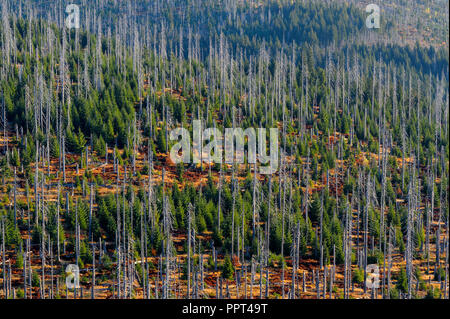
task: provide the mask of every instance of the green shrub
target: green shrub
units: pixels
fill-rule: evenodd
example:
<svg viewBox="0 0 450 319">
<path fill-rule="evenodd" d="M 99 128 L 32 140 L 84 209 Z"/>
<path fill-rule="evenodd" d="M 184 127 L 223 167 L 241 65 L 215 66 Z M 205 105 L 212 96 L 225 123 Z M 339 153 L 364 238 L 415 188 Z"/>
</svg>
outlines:
<svg viewBox="0 0 450 319">
<path fill-rule="evenodd" d="M 363 270 L 358 268 L 353 272 L 353 276 L 352 281 L 353 283 L 360 284 L 364 282 L 364 272 Z"/>
<path fill-rule="evenodd" d="M 18 289 L 16 292 L 16 298 L 19 298 L 20 299 L 24 298 L 24 291 L 22 289 Z"/>
<path fill-rule="evenodd" d="M 32 287 L 39 287 L 40 285 L 40 279 L 38 274 L 36 273 L 38 272 L 33 271 L 32 274 Z"/>
<path fill-rule="evenodd" d="M 234 267 L 229 256 L 227 255 L 226 255 L 222 269 L 222 277 L 226 279 L 233 279 L 234 271 Z"/>
</svg>

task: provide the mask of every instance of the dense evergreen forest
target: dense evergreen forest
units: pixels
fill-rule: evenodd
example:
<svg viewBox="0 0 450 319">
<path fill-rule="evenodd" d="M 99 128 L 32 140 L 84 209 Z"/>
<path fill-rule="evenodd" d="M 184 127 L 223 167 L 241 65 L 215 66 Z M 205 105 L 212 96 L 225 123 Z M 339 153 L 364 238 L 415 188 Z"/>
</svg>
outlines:
<svg viewBox="0 0 450 319">
<path fill-rule="evenodd" d="M 366 11 L 353 1 L 194 0 L 72 1 L 80 6 L 80 29 L 65 27 L 67 1 L 5 0 L 1 2 L 0 49 L 0 298 L 295 298 L 448 298 L 449 207 L 448 203 L 449 145 L 449 100 L 448 43 L 442 45 L 388 41 L 402 26 L 396 15 L 383 14 L 380 29 L 365 28 Z M 180 126 L 193 130 L 194 119 L 217 129 L 262 127 L 279 129 L 279 165 L 276 174 L 259 174 L 256 165 L 215 163 L 175 164 L 169 158 L 171 130 Z M 66 287 L 66 265 L 75 264 L 80 268 L 80 288 Z M 417 11 L 417 19 L 448 36 L 448 14 L 446 26 Z M 377 265 L 379 285 L 371 285 L 369 268 Z M 396 0 L 396 11 L 411 4 Z M 427 38 L 418 32 L 410 37 Z"/>
</svg>

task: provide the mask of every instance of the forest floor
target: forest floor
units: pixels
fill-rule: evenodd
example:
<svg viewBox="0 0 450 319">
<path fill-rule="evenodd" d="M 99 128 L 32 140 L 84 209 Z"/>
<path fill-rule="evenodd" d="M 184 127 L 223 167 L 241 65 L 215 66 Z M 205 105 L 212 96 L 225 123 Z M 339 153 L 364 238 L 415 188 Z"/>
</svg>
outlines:
<svg viewBox="0 0 450 319">
<path fill-rule="evenodd" d="M 46 201 L 56 201 L 58 196 L 58 182 L 62 193 L 69 191 L 72 197 L 88 198 L 87 191 L 80 188 L 74 188 L 76 177 L 80 178 L 84 176 L 86 168 L 79 168 L 81 161 L 80 156 L 67 153 L 65 183 L 62 183 L 62 173 L 58 158 L 51 158 L 49 163 L 39 163 L 39 169 L 46 177 L 44 196 Z M 185 169 L 182 184 L 177 179 L 176 167 L 165 154 L 158 154 L 153 170 L 152 180 L 157 183 L 161 183 L 163 165 L 165 169 L 165 187 L 171 187 L 173 182 L 183 188 L 188 182 L 197 187 L 205 184 L 211 172 L 215 183 L 219 181 L 219 172 L 205 164 L 201 167 Z M 252 286 L 251 272 L 246 273 L 237 287 L 235 279 L 224 281 L 221 296 L 232 298 L 259 298 L 261 293 L 264 299 L 266 292 L 266 277 L 265 270 L 261 280 L 259 271 L 255 271 Z M 269 290 L 267 294 L 269 298 L 288 298 L 292 283 L 293 268 L 291 260 L 287 256 L 283 282 L 283 268 L 274 262 L 269 269 Z M 296 298 L 317 298 L 316 284 L 313 275 L 320 268 L 316 260 L 310 259 L 301 259 L 296 275 Z M 100 176 L 106 183 L 98 186 L 98 192 L 102 195 L 116 192 L 117 175 L 114 171 L 112 160 L 113 154 L 110 148 L 107 162 L 92 155 L 87 169 L 95 176 Z M 45 297 L 49 297 L 51 285 L 56 291 L 58 278 L 59 293 L 53 293 L 63 298 L 73 298 L 75 292 L 63 290 L 63 267 L 74 260 L 74 252 L 61 253 L 61 264 L 52 266 L 47 263 L 45 267 L 45 278 L 46 286 Z M 118 285 L 113 281 L 115 265 L 110 269 L 96 265 L 95 298 L 112 298 L 114 288 Z M 32 202 L 34 197 L 34 189 L 30 186 L 27 193 L 23 171 L 18 168 L 16 179 L 17 186 L 16 195 L 18 206 L 18 217 L 26 225 L 30 216 L 25 211 L 28 203 Z M 216 298 L 216 286 L 220 271 L 205 267 L 204 278 L 204 286 L 199 293 L 199 298 Z M 441 284 L 427 272 L 428 265 L 427 260 L 420 252 L 414 259 L 414 266 L 419 268 L 422 274 L 422 281 L 439 289 Z M 172 297 L 185 298 L 187 294 L 187 282 L 182 277 L 182 270 L 179 266 L 170 279 L 175 283 Z M 86 264 L 84 269 L 81 269 L 81 282 L 83 298 L 91 298 L 91 273 L 92 265 Z M 343 266 L 337 266 L 335 270 L 332 298 L 342 298 L 344 286 Z M 13 203 L 12 188 L 15 179 L 9 175 L 0 188 L 3 204 L 7 207 Z M 391 286 L 395 287 L 396 277 L 405 264 L 404 256 L 396 250 L 392 255 Z M 176 257 L 176 265 L 184 264 L 186 257 L 183 246 L 186 239 L 185 233 L 175 232 L 173 236 L 175 248 L 180 252 Z M 350 298 L 371 298 L 372 290 L 364 292 L 361 284 L 356 284 L 351 287 Z M 12 287 L 23 289 L 23 270 L 12 267 Z M 33 270 L 42 273 L 40 254 L 37 247 L 32 247 L 31 258 Z M 146 150 L 139 150 L 136 159 L 136 172 L 141 172 L 146 162 Z M 126 178 L 132 178 L 135 187 L 147 185 L 148 175 L 136 174 Z M 378 154 L 361 153 L 357 160 L 361 165 L 366 165 L 369 160 L 378 160 Z M 149 273 L 151 294 L 154 296 L 157 271 L 152 266 Z M 140 298 L 144 296 L 141 284 L 137 280 L 133 283 L 134 291 L 134 298 Z M 15 265 L 15 249 L 6 252 L 6 264 Z M 330 298 L 329 284 L 331 271 L 334 267 L 329 265 L 327 269 L 327 277 L 326 298 Z M 311 184 L 310 191 L 312 193 L 325 187 L 325 176 L 322 183 Z M 197 234 L 200 241 L 207 242 L 211 239 L 211 233 Z M 323 298 L 324 291 L 323 282 L 323 269 L 320 269 L 320 298 Z M 431 244 L 430 265 L 434 265 L 436 253 L 435 246 Z M 121 190 L 124 174 L 124 168 L 119 166 L 119 190 Z M 329 171 L 329 186 L 334 189 L 334 168 Z M 158 265 L 161 257 L 153 256 L 146 261 L 153 265 Z M 223 171 L 224 182 L 231 183 L 231 171 Z M 236 255 L 232 260 L 236 270 L 240 271 L 242 266 Z M 10 147 L 15 144 L 14 134 L 10 132 L 7 140 Z M 32 293 L 33 298 L 40 298 L 40 288 L 34 287 Z M 211 251 L 207 249 L 203 255 L 205 265 L 210 256 Z M 22 239 L 30 238 L 30 234 L 26 231 L 21 231 Z M 441 240 L 448 239 L 448 235 L 442 230 Z M 218 265 L 222 264 L 224 256 L 218 255 Z M 381 289 L 377 289 L 375 297 L 381 298 Z M 338 192 L 342 192 L 343 184 L 338 182 Z M 74 233 L 66 232 L 66 239 L 73 237 Z M 358 247 L 352 246 L 358 251 L 363 251 L 362 243 Z M 420 289 L 418 296 L 422 297 L 427 293 Z M 0 149 L 4 148 L 5 141 L 0 139 Z M 435 229 L 439 226 L 436 220 L 431 227 Z M 345 163 L 337 161 L 337 166 L 343 167 Z M 355 229 L 353 235 L 353 242 L 357 241 Z M 357 269 L 358 265 L 352 265 L 352 273 Z M 239 180 L 245 179 L 245 175 L 239 174 Z M 0 277 L 0 287 L 3 287 L 3 279 Z M 303 273 L 306 280 L 303 290 Z M 403 159 L 397 158 L 400 166 Z M 163 284 L 158 279 L 158 288 Z M 386 264 L 385 272 L 387 277 L 388 268 Z M 304 166 L 307 159 L 302 159 Z M 245 171 L 244 164 L 240 171 Z M 441 223 L 441 230 L 446 229 Z M 79 291 L 76 298 L 81 298 Z M 340 169 L 338 176 L 344 169 Z M 382 265 L 379 272 L 383 272 Z M 265 178 L 259 174 L 260 179 Z M 110 250 L 111 255 L 115 252 Z M 138 259 L 137 264 L 142 262 Z M 359 242 L 363 241 L 360 237 Z"/>
</svg>

